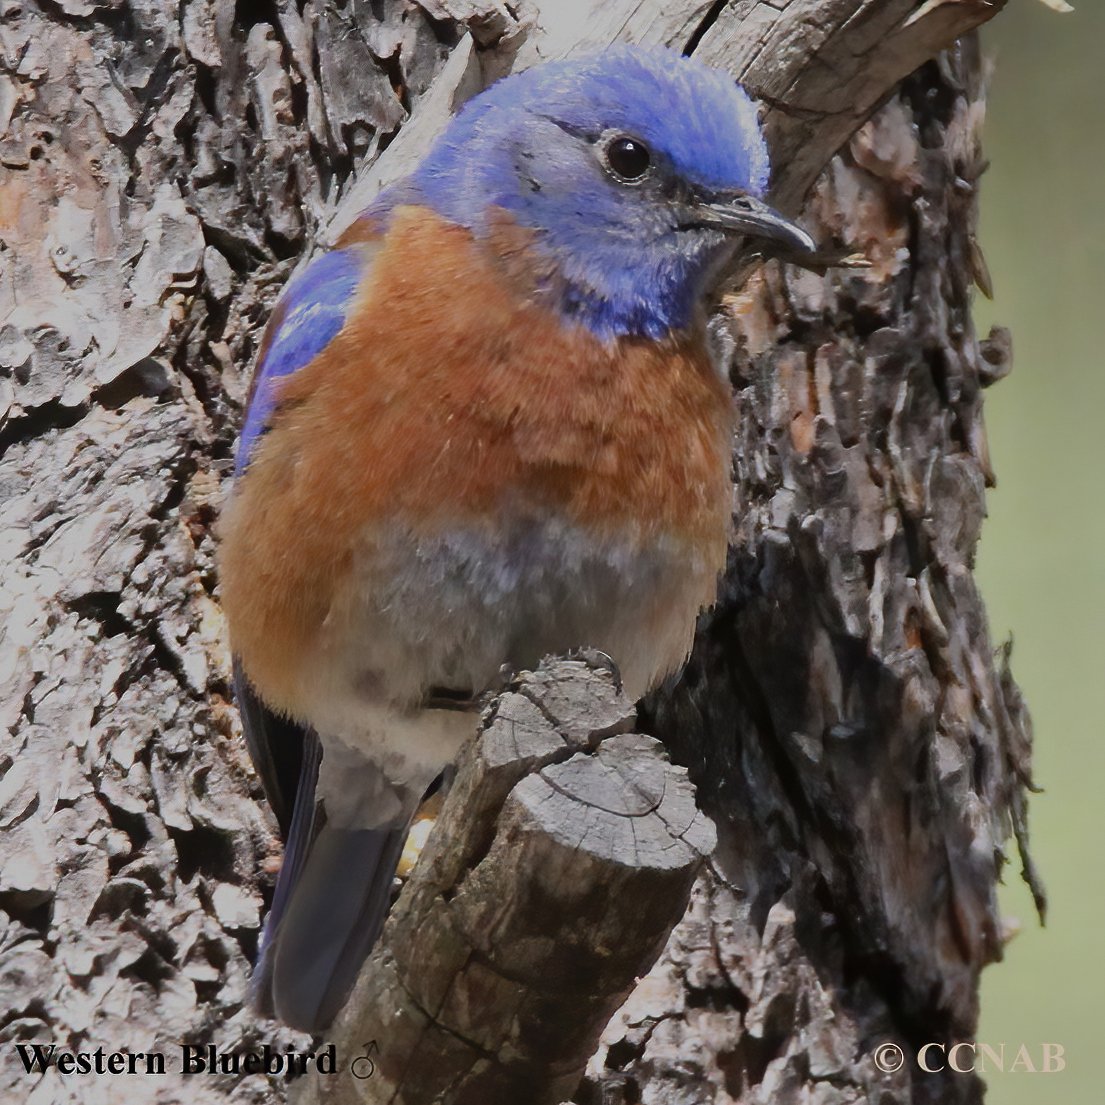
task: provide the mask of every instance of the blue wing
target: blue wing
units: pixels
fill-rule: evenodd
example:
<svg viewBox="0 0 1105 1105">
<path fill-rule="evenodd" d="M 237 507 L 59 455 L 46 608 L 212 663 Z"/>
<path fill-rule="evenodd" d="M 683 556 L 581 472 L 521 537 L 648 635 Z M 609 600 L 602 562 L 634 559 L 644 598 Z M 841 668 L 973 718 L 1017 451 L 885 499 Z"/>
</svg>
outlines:
<svg viewBox="0 0 1105 1105">
<path fill-rule="evenodd" d="M 285 855 L 259 949 L 252 985 L 253 1002 L 261 1013 L 279 1016 L 288 1023 L 313 1032 L 329 1022 L 345 997 L 386 916 L 393 876 L 406 835 L 408 817 L 380 828 L 348 829 L 329 825 L 317 815 L 316 790 L 321 753 L 318 737 L 310 728 L 272 712 L 258 696 L 235 657 L 234 686 L 250 754 L 286 840 Z M 245 471 L 258 441 L 268 427 L 278 400 L 276 383 L 313 361 L 341 330 L 376 250 L 374 243 L 359 242 L 320 256 L 288 284 L 266 329 L 236 456 L 236 476 Z"/>
<path fill-rule="evenodd" d="M 343 327 L 347 314 L 370 264 L 375 249 L 369 244 L 359 243 L 321 255 L 288 283 L 270 320 L 262 342 L 260 359 L 254 374 L 250 399 L 236 454 L 235 470 L 238 475 L 247 467 L 253 448 L 266 429 L 276 404 L 275 383 L 303 367 L 322 351 Z"/>
<path fill-rule="evenodd" d="M 242 476 L 258 441 L 267 428 L 278 399 L 274 384 L 311 362 L 340 331 L 376 248 L 373 244 L 359 243 L 319 256 L 288 283 L 270 319 L 262 343 L 236 457 L 236 476 Z M 246 741 L 255 767 L 284 834 L 290 834 L 297 795 L 306 784 L 309 762 L 318 755 L 313 749 L 314 735 L 296 722 L 273 713 L 255 693 L 235 657 L 234 684 Z"/>
</svg>

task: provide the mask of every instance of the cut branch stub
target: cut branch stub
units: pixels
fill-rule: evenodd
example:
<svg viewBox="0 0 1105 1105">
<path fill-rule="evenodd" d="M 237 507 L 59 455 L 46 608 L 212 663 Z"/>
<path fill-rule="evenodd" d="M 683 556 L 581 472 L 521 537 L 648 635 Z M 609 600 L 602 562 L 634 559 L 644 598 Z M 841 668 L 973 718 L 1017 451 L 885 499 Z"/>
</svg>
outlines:
<svg viewBox="0 0 1105 1105">
<path fill-rule="evenodd" d="M 426 848 L 331 1036 L 342 1055 L 354 1056 L 372 1039 L 380 1049 L 373 1078 L 356 1080 L 346 1075 L 309 1082 L 300 1104 L 318 1102 L 471 1103 L 559 1102 L 571 1096 L 603 1028 L 640 976 L 650 968 L 684 909 L 696 874 L 714 843 L 713 826 L 695 806 L 694 792 L 684 770 L 669 763 L 659 741 L 630 731 L 636 715 L 609 675 L 578 661 L 549 662 L 503 695 L 487 714 L 482 734 L 463 754 L 458 775 Z"/>
</svg>

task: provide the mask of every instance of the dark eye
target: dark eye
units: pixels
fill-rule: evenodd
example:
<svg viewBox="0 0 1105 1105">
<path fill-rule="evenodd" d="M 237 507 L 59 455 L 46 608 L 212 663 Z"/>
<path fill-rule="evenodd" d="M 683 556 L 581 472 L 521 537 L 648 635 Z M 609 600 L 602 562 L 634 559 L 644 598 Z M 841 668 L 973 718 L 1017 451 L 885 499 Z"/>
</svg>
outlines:
<svg viewBox="0 0 1105 1105">
<path fill-rule="evenodd" d="M 615 177 L 624 182 L 638 182 L 647 175 L 651 167 L 651 155 L 647 146 L 638 139 L 623 135 L 619 135 L 612 138 L 605 146 L 603 153 L 606 166 Z"/>
</svg>

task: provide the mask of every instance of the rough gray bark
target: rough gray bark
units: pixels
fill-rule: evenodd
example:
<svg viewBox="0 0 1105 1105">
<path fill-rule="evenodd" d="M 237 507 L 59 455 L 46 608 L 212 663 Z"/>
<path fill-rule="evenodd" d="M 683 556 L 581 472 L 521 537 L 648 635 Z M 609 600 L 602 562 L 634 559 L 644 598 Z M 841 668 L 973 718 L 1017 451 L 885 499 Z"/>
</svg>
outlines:
<svg viewBox="0 0 1105 1105">
<path fill-rule="evenodd" d="M 808 224 L 870 255 L 871 269 L 818 277 L 771 265 L 725 303 L 742 428 L 737 446 L 738 534 L 724 591 L 681 687 L 648 704 L 642 720 L 690 768 L 721 841 L 658 965 L 611 1023 L 576 1099 L 582 1102 L 787 1101 L 975 1101 L 977 1081 L 879 1075 L 869 1057 L 874 1044 L 969 1036 L 975 1025 L 978 970 L 1001 953 L 994 889 L 1008 824 L 1022 841 L 1030 740 L 1027 716 L 1003 662 L 993 658 L 970 566 L 989 479 L 979 391 L 1009 367 L 1003 338 L 976 343 L 967 310 L 971 279 L 983 270 L 973 239 L 982 101 L 980 66 L 971 41 L 896 83 L 999 7 L 976 0 L 598 4 L 586 27 L 544 4 L 540 31 L 523 34 L 530 10 L 488 0 L 238 2 L 144 0 L 0 2 L 0 521 L 7 559 L 0 589 L 0 708 L 10 733 L 0 760 L 0 961 L 2 1097 L 44 1103 L 115 1099 L 120 1078 L 28 1077 L 10 1053 L 12 1039 L 137 1051 L 213 1040 L 225 1048 L 303 1042 L 243 1010 L 245 981 L 279 847 L 237 732 L 212 564 L 213 529 L 260 324 L 293 265 L 353 205 L 354 172 L 400 134 L 376 179 L 417 150 L 407 116 L 431 118 L 509 66 L 614 38 L 674 42 L 734 71 L 767 100 L 780 204 L 794 209 L 827 159 L 880 101 L 886 103 L 821 177 L 807 208 Z M 125 1082 L 128 1101 L 274 1100 L 285 1086 L 259 1075 L 178 1081 L 138 1075 Z M 446 98 L 426 94 L 455 49 Z"/>
</svg>

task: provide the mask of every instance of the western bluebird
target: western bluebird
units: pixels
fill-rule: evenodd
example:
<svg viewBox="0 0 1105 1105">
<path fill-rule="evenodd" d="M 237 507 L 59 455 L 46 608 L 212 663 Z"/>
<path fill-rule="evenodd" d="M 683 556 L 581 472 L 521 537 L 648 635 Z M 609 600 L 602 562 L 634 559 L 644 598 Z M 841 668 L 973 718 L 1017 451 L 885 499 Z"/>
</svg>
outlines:
<svg viewBox="0 0 1105 1105">
<path fill-rule="evenodd" d="M 614 658 L 628 692 L 636 697 L 679 668 L 689 651 L 697 614 L 714 600 L 730 528 L 732 406 L 728 383 L 707 354 L 704 302 L 743 236 L 774 240 L 794 252 L 814 248 L 807 234 L 762 202 L 769 162 L 752 101 L 729 77 L 669 50 L 616 47 L 586 59 L 550 63 L 504 79 L 465 105 L 411 176 L 385 190 L 329 251 L 289 283 L 267 327 L 238 453 L 236 486 L 223 523 L 220 569 L 246 737 L 288 844 L 253 983 L 259 1008 L 305 1030 L 324 1027 L 338 1010 L 381 927 L 403 838 L 422 797 L 474 729 L 469 708 L 501 675 L 576 648 L 595 648 Z"/>
</svg>

